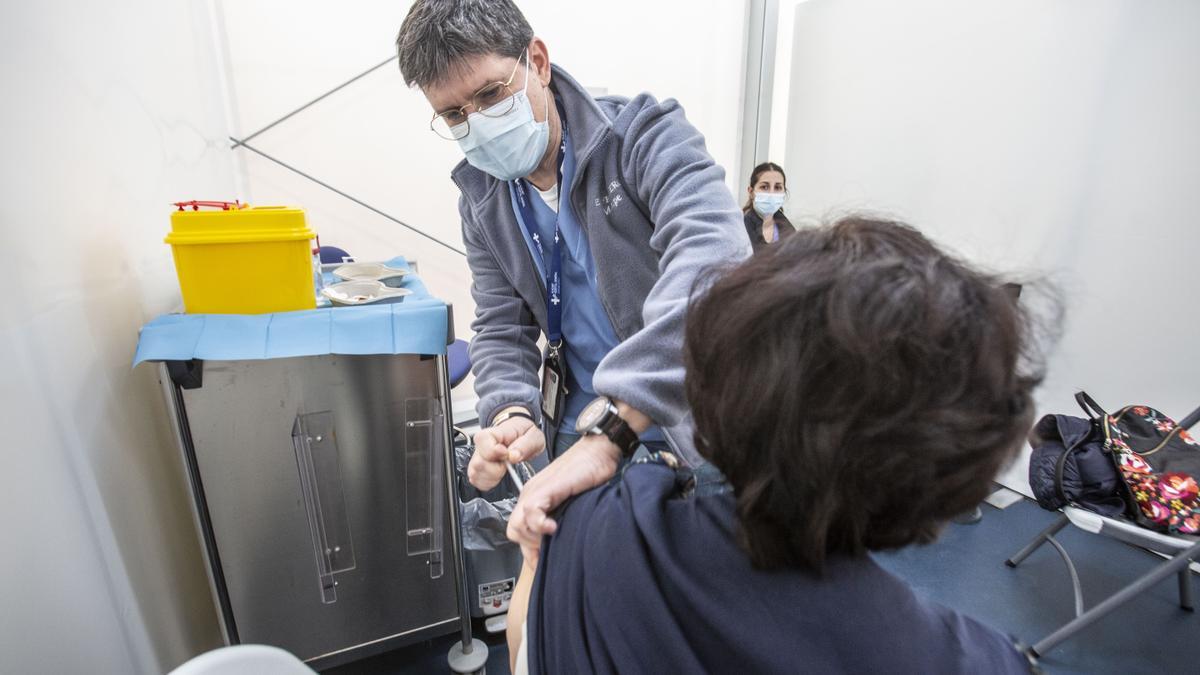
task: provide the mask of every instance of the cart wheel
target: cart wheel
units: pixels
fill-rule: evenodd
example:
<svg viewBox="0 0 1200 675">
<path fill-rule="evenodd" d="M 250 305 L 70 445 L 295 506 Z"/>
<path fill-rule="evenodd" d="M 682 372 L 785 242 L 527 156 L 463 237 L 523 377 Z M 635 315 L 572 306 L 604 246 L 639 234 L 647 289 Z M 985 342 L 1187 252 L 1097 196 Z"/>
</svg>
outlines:
<svg viewBox="0 0 1200 675">
<path fill-rule="evenodd" d="M 479 639 L 472 639 L 469 652 L 464 652 L 464 642 L 456 642 L 451 648 L 448 654 L 448 662 L 451 672 L 459 674 L 477 673 L 481 675 L 485 672 L 485 668 L 488 656 L 488 646 Z"/>
</svg>

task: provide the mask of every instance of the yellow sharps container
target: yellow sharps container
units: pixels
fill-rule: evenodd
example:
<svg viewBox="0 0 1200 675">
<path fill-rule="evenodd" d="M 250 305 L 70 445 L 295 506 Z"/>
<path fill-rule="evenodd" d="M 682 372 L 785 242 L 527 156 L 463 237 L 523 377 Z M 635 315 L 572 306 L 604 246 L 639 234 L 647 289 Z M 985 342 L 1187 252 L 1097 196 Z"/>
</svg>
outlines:
<svg viewBox="0 0 1200 675">
<path fill-rule="evenodd" d="M 303 209 L 281 206 L 252 207 L 234 202 L 179 202 L 171 220 L 172 230 L 164 242 L 171 245 L 186 313 L 254 314 L 309 309 L 316 307 L 312 250 L 315 233 L 308 229 Z M 202 207 L 216 207 L 222 210 L 201 210 Z"/>
</svg>

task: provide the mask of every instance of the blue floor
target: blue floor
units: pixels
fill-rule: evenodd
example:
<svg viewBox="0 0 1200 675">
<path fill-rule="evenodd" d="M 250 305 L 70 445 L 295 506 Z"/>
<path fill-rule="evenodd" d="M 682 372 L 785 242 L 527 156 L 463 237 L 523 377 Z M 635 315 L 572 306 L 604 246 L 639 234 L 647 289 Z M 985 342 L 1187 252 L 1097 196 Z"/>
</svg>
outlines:
<svg viewBox="0 0 1200 675">
<path fill-rule="evenodd" d="M 976 525 L 951 525 L 936 544 L 876 556 L 880 563 L 931 599 L 965 612 L 1031 645 L 1074 617 L 1070 579 L 1059 556 L 1046 544 L 1014 570 L 1005 566 L 1003 562 L 1054 520 L 1055 515 L 1040 509 L 1032 501 L 1022 501 L 1002 511 L 984 504 L 984 519 Z M 1040 663 L 1047 674 L 1158 673 L 1200 673 L 1200 616 L 1179 609 L 1175 578 L 1171 577 L 1050 652 Z M 1091 607 L 1148 570 L 1161 559 L 1146 552 L 1069 527 L 1057 537 L 1074 558 L 1081 579 L 1086 607 Z M 339 675 L 383 673 L 394 674 L 447 672 L 446 653 L 454 639 L 449 636 L 327 671 Z M 508 674 L 507 651 L 500 635 L 488 638 L 489 650 L 488 675 Z"/>
<path fill-rule="evenodd" d="M 1074 617 L 1070 578 L 1059 555 L 1047 543 L 1013 570 L 1002 563 L 1057 517 L 1026 500 L 1001 511 L 984 504 L 984 519 L 976 525 L 951 525 L 935 545 L 875 556 L 882 565 L 910 583 L 929 598 L 973 616 L 1031 645 Z M 1200 616 L 1180 609 L 1174 575 L 1060 645 L 1040 660 L 1044 672 L 1052 674 L 1152 673 L 1200 673 Z M 1085 608 L 1092 607 L 1163 560 L 1150 553 L 1069 526 L 1056 537 L 1074 559 L 1083 589 Z"/>
</svg>

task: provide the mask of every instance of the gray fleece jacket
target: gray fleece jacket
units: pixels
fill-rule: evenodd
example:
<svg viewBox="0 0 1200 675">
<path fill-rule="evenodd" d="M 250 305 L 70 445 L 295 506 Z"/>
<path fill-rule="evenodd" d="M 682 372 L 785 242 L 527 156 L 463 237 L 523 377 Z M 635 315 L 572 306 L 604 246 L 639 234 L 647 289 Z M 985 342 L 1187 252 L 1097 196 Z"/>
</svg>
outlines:
<svg viewBox="0 0 1200 675">
<path fill-rule="evenodd" d="M 598 393 L 622 400 L 651 417 L 677 452 L 690 463 L 696 461 L 691 418 L 685 398 L 682 353 L 686 307 L 698 276 L 707 269 L 740 261 L 752 251 L 739 208 L 724 183 L 724 172 L 707 152 L 702 135 L 688 122 L 681 106 L 671 98 L 661 103 L 651 96 L 593 98 L 561 68 L 554 66 L 551 86 L 561 99 L 572 134 L 577 167 L 570 190 L 571 205 L 588 240 L 596 265 L 599 297 L 621 343 L 600 362 L 592 383 Z M 512 405 L 523 405 L 540 418 L 540 369 L 542 357 L 536 343 L 547 327 L 544 284 L 523 238 L 506 184 L 462 161 L 451 174 L 461 193 L 459 205 L 476 309 L 471 354 L 480 419 L 486 426 L 499 410 Z M 551 444 L 555 429 L 546 429 Z"/>
</svg>

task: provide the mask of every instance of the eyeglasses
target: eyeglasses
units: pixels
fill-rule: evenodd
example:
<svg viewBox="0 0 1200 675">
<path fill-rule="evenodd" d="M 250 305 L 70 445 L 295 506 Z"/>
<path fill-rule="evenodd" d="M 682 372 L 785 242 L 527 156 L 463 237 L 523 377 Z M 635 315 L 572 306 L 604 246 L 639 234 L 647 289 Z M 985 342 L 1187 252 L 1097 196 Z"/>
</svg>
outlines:
<svg viewBox="0 0 1200 675">
<path fill-rule="evenodd" d="M 478 113 L 488 117 L 501 117 L 511 111 L 515 103 L 515 93 L 511 87 L 522 58 L 528 63 L 527 54 L 523 54 L 517 61 L 511 74 L 506 82 L 497 81 L 481 88 L 472 95 L 471 102 L 457 109 L 450 110 L 434 115 L 430 125 L 432 130 L 439 136 L 447 140 L 459 140 L 467 136 L 470 132 L 468 108 L 472 108 Z"/>
</svg>

